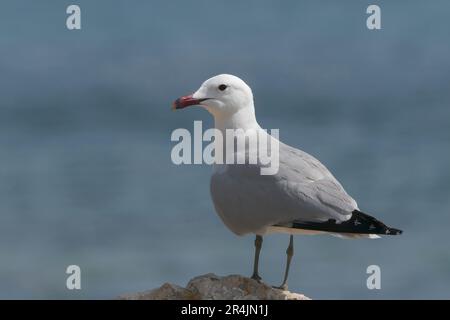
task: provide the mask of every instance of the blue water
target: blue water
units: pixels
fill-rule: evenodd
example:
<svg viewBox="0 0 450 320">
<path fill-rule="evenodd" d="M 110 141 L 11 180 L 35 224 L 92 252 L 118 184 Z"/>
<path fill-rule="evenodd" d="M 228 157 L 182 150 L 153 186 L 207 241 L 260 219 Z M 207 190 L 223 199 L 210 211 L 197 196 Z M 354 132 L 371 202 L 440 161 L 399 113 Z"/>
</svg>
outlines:
<svg viewBox="0 0 450 320">
<path fill-rule="evenodd" d="M 193 120 L 204 120 L 204 127 L 213 125 L 209 114 L 199 109 L 170 112 L 171 100 L 196 89 L 205 78 L 224 72 L 239 75 L 253 87 L 259 121 L 264 128 L 279 128 L 281 140 L 317 156 L 327 165 L 364 210 L 405 231 L 401 237 L 353 241 L 324 236 L 297 237 L 289 288 L 315 298 L 450 298 L 450 196 L 450 26 L 448 1 L 434 1 L 432 6 L 422 1 L 376 1 L 382 7 L 382 31 L 368 31 L 365 25 L 367 1 L 286 1 L 282 4 L 274 1 L 136 1 L 10 1 L 0 3 L 0 298 L 112 298 L 120 294 L 154 288 L 167 281 L 183 285 L 195 275 L 212 272 L 222 275 L 236 273 L 250 275 L 253 256 L 253 236 L 238 238 L 224 227 L 215 213 L 209 195 L 209 178 L 212 168 L 205 165 L 177 166 L 170 161 L 170 133 L 177 128 L 193 129 Z M 278 284 L 282 279 L 288 237 L 281 235 L 266 236 L 261 257 L 261 274 L 269 283 Z M 65 27 L 65 7 L 76 2 L 82 9 L 82 31 L 68 31 Z M 82 269 L 82 291 L 67 291 L 65 268 L 74 263 Z M 366 289 L 366 267 L 372 264 L 381 266 L 382 290 Z"/>
</svg>

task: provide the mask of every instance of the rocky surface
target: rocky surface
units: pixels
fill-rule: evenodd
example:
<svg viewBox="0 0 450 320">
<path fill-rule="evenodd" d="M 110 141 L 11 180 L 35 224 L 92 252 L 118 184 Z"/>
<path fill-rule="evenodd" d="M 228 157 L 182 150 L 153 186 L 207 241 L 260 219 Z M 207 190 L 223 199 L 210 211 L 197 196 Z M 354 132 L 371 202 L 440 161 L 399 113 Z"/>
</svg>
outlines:
<svg viewBox="0 0 450 320">
<path fill-rule="evenodd" d="M 139 293 L 127 294 L 120 296 L 119 299 L 134 300 L 226 300 L 230 299 L 235 300 L 311 300 L 302 294 L 285 291 L 274 288 L 268 285 L 240 275 L 232 275 L 221 277 L 211 273 L 203 275 L 191 279 L 185 288 L 170 283 L 166 283 L 159 288 Z"/>
</svg>

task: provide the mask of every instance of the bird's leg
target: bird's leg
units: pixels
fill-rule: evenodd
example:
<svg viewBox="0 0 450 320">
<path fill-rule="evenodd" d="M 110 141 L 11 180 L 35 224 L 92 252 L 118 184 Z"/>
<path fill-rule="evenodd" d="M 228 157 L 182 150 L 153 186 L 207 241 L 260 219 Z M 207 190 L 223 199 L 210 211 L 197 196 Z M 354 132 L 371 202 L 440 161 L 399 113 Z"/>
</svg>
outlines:
<svg viewBox="0 0 450 320">
<path fill-rule="evenodd" d="M 259 261 L 259 257 L 262 245 L 263 239 L 263 237 L 257 234 L 254 242 L 255 246 L 255 251 L 254 264 L 253 275 L 250 277 L 253 279 L 259 281 L 262 279 L 259 275 L 258 270 Z"/>
<path fill-rule="evenodd" d="M 293 235 L 290 235 L 290 238 L 289 245 L 286 251 L 287 257 L 287 261 L 284 278 L 283 282 L 278 288 L 283 290 L 287 290 L 288 288 L 287 282 L 290 265 L 292 257 L 294 253 Z"/>
</svg>

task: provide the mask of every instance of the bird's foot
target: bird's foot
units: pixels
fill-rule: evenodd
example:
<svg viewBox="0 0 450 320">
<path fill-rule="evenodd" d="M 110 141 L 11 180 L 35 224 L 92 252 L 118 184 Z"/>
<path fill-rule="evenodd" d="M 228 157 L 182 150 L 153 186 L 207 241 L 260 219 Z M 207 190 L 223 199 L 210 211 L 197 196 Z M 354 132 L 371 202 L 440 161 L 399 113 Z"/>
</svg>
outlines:
<svg viewBox="0 0 450 320">
<path fill-rule="evenodd" d="M 285 283 L 279 286 L 273 286 L 273 288 L 278 289 L 285 291 L 289 290 L 288 289 L 288 285 Z"/>
<path fill-rule="evenodd" d="M 262 279 L 258 274 L 254 273 L 251 277 L 251 279 L 255 280 L 259 282 L 262 282 Z"/>
</svg>

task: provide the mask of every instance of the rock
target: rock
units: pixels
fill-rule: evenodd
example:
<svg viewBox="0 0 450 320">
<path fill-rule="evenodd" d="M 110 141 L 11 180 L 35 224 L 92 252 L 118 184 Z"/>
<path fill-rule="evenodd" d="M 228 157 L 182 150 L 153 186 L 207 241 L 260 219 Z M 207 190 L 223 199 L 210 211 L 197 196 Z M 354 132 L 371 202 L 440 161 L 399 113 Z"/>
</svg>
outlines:
<svg viewBox="0 0 450 320">
<path fill-rule="evenodd" d="M 192 296 L 192 293 L 188 290 L 182 287 L 169 283 L 165 283 L 159 288 L 151 290 L 138 293 L 128 294 L 123 295 L 119 297 L 119 299 L 128 300 L 178 300 L 197 299 L 197 297 Z"/>
<path fill-rule="evenodd" d="M 311 300 L 302 294 L 276 289 L 270 286 L 252 279 L 238 275 L 231 275 L 223 277 L 210 273 L 191 279 L 185 288 L 170 283 L 166 283 L 159 288 L 139 293 L 122 295 L 118 299 L 135 300 Z"/>
</svg>

